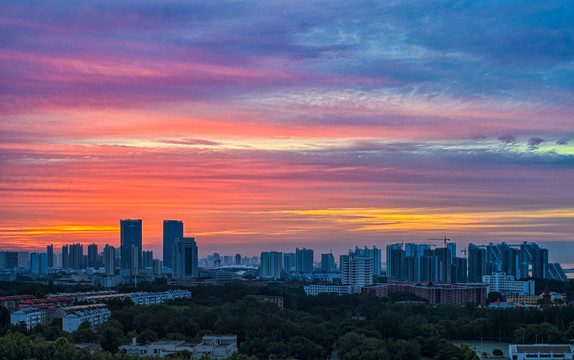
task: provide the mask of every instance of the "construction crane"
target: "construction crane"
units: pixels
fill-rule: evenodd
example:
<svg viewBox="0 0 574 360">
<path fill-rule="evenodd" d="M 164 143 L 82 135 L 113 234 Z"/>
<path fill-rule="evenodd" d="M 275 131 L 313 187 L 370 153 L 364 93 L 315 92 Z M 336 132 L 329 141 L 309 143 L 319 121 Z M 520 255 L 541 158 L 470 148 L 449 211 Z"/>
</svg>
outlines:
<svg viewBox="0 0 574 360">
<path fill-rule="evenodd" d="M 448 238 L 447 237 L 445 234 L 444 238 L 436 238 L 426 239 L 429 241 L 442 241 L 444 242 L 444 246 L 446 249 L 447 245 L 447 242 L 452 240 Z"/>
</svg>

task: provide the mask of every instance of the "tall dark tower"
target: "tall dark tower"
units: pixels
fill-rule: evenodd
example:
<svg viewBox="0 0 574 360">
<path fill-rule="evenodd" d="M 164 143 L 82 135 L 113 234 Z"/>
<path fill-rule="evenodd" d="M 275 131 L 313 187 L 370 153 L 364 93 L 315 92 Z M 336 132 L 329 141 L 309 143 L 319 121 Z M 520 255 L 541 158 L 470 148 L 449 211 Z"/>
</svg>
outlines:
<svg viewBox="0 0 574 360">
<path fill-rule="evenodd" d="M 183 238 L 183 222 L 179 220 L 163 220 L 163 265 L 170 268 L 173 268 L 173 248 L 174 242 L 176 238 Z"/>
<path fill-rule="evenodd" d="M 53 261 L 54 256 L 53 253 L 53 244 L 51 244 L 47 246 L 46 256 L 47 260 L 47 267 L 50 268 L 54 266 Z"/>
<path fill-rule="evenodd" d="M 132 256 L 132 247 L 137 247 L 137 264 L 141 264 L 142 256 L 142 220 L 140 219 L 135 220 L 129 219 L 121 219 L 120 224 L 121 257 L 120 267 L 127 268 L 131 269 L 133 267 Z"/>
</svg>

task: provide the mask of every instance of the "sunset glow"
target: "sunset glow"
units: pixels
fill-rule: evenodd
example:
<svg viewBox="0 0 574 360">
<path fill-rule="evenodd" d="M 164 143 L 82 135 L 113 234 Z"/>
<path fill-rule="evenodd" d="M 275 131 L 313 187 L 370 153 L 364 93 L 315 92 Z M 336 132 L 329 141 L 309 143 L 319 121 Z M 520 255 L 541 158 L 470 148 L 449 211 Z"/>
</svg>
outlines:
<svg viewBox="0 0 574 360">
<path fill-rule="evenodd" d="M 451 4 L 426 2 L 230 2 L 26 2 L 10 1 L 0 4 L 0 248 L 5 249 L 43 250 L 47 244 L 90 243 L 119 245 L 119 218 L 143 219 L 143 249 L 161 255 L 162 219 L 183 219 L 186 234 L 196 237 L 201 257 L 209 253 L 257 255 L 262 248 L 286 250 L 307 246 L 320 252 L 404 241 L 422 242 L 446 235 L 460 244 L 535 241 L 550 249 L 553 260 L 569 263 L 574 253 L 574 68 L 574 6 L 569 2 Z"/>
</svg>

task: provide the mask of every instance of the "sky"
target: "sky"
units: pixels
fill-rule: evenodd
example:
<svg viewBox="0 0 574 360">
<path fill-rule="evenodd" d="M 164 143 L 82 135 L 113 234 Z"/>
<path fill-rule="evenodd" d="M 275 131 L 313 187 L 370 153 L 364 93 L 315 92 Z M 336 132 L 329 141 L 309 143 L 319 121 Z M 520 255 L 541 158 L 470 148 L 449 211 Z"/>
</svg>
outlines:
<svg viewBox="0 0 574 360">
<path fill-rule="evenodd" d="M 256 255 L 263 250 L 291 251 L 300 246 L 338 254 L 356 246 L 384 246 L 401 241 L 422 243 L 446 236 L 462 248 L 468 244 L 537 242 L 550 250 L 550 260 L 574 265 L 574 4 L 569 1 L 152 1 L 0 1 L 0 249 L 32 251 L 74 242 L 119 245 L 119 219 L 143 219 L 143 247 L 161 257 L 162 219 L 183 219 L 186 236 L 195 236 L 202 257 L 210 253 Z"/>
</svg>

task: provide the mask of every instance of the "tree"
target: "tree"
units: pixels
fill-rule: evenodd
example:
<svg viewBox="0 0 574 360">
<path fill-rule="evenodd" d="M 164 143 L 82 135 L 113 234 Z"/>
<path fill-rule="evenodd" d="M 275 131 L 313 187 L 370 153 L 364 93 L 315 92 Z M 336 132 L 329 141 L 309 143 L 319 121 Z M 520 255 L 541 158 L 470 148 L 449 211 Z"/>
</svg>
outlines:
<svg viewBox="0 0 574 360">
<path fill-rule="evenodd" d="M 492 354 L 497 357 L 502 357 L 503 355 L 503 351 L 501 349 L 495 348 L 494 350 L 493 348 Z"/>
<path fill-rule="evenodd" d="M 12 331 L 8 330 L 4 337 L 0 338 L 0 358 L 6 360 L 23 360 L 29 358 L 30 350 L 30 343 L 28 338 L 23 334 L 17 332 L 13 333 Z"/>
<path fill-rule="evenodd" d="M 122 331 L 116 328 L 112 327 L 106 326 L 102 332 L 100 336 L 100 342 L 103 351 L 107 351 L 112 353 L 116 353 L 119 349 L 123 335 Z"/>
</svg>

